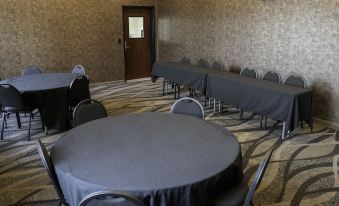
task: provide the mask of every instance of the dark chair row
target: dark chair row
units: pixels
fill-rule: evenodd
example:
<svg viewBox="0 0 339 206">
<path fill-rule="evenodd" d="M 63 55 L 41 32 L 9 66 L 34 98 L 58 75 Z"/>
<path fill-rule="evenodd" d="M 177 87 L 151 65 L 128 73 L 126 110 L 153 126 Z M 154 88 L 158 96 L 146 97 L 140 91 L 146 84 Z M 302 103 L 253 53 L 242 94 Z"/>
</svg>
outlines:
<svg viewBox="0 0 339 206">
<path fill-rule="evenodd" d="M 262 79 L 278 83 L 281 83 L 285 85 L 293 86 L 297 87 L 306 88 L 307 85 L 305 79 L 301 76 L 293 74 L 294 75 L 289 75 L 283 82 L 279 73 L 272 71 L 268 71 L 263 75 Z M 254 69 L 246 68 L 242 70 L 241 69 L 240 75 L 254 78 L 258 78 L 259 77 L 257 71 Z M 260 129 L 262 127 L 264 117 L 265 119 L 264 127 L 266 130 L 267 126 L 267 116 L 261 115 Z M 244 110 L 240 109 L 240 118 L 242 121 L 243 117 L 243 111 Z M 303 127 L 303 122 L 301 122 L 301 127 Z"/>
<path fill-rule="evenodd" d="M 27 66 L 29 67 L 25 67 L 21 70 L 21 74 L 22 76 L 29 75 L 38 74 L 42 73 L 42 69 L 36 66 Z M 72 69 L 72 73 L 83 75 L 87 75 L 86 74 L 84 67 L 81 65 L 77 65 Z"/>
</svg>

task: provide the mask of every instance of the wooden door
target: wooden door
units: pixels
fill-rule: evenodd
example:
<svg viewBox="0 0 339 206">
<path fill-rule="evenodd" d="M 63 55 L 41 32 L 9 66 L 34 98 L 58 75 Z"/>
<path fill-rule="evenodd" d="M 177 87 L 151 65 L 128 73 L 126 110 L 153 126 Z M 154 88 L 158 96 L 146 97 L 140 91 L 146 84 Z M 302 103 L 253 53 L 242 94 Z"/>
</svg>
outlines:
<svg viewBox="0 0 339 206">
<path fill-rule="evenodd" d="M 123 7 L 123 29 L 124 37 L 125 71 L 125 78 L 126 80 L 142 78 L 150 76 L 152 64 L 152 52 L 152 47 L 154 39 L 152 24 L 153 19 L 152 8 L 134 7 Z"/>
</svg>

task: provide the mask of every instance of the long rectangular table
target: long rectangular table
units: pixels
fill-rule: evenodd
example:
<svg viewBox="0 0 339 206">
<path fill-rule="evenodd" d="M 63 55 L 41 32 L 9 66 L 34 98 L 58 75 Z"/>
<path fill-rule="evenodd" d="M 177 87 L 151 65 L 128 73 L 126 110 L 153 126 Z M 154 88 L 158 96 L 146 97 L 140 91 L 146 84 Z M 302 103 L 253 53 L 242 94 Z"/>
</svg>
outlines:
<svg viewBox="0 0 339 206">
<path fill-rule="evenodd" d="M 282 138 L 285 138 L 285 127 L 290 131 L 292 131 L 299 126 L 299 121 L 306 121 L 313 128 L 313 93 L 311 89 L 300 88 L 276 83 L 264 80 L 241 76 L 239 75 L 226 72 L 222 73 L 208 74 L 207 81 L 206 95 L 213 98 L 225 101 L 235 106 L 237 106 L 247 111 L 254 112 L 261 115 L 266 115 L 272 119 L 284 122 L 283 133 Z"/>
<path fill-rule="evenodd" d="M 206 78 L 208 74 L 217 73 L 222 71 L 210 69 L 212 68 L 204 68 L 196 66 L 190 65 L 185 65 L 180 63 L 168 62 L 158 62 L 153 65 L 153 69 L 151 74 L 154 82 L 157 77 L 161 77 L 166 79 L 177 84 L 182 85 L 188 86 L 189 88 L 194 89 L 200 91 L 204 93 L 206 86 Z"/>
</svg>

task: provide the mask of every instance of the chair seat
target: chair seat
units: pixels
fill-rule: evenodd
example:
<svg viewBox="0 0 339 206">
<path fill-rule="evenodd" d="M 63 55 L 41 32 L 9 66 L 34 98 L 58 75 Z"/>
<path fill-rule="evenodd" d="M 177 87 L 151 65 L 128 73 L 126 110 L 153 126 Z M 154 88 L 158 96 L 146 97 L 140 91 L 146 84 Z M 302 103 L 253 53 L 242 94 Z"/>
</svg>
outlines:
<svg viewBox="0 0 339 206">
<path fill-rule="evenodd" d="M 246 197 L 248 190 L 248 184 L 243 181 L 237 185 L 233 188 L 224 192 L 224 193 L 218 196 L 214 199 L 214 205 L 217 206 L 241 206 L 243 203 Z"/>
</svg>

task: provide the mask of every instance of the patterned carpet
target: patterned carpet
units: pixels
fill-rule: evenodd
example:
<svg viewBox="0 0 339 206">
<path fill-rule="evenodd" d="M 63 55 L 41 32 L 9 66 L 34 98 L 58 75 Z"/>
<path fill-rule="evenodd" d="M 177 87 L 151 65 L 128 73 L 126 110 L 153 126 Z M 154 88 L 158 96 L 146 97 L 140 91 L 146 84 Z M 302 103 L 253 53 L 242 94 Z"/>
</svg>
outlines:
<svg viewBox="0 0 339 206">
<path fill-rule="evenodd" d="M 259 163 L 265 152 L 271 145 L 275 144 L 275 150 L 263 180 L 254 197 L 254 205 L 339 205 L 339 173 L 338 169 L 339 155 L 339 134 L 336 130 L 316 124 L 312 134 L 307 127 L 298 130 L 295 136 L 281 143 L 276 141 L 280 134 L 282 126 L 273 121 L 268 121 L 269 128 L 265 130 L 259 128 L 259 117 L 249 113 L 245 113 L 243 122 L 239 120 L 239 113 L 235 107 L 226 106 L 227 113 L 220 115 L 212 115 L 212 109 L 206 109 L 206 120 L 222 125 L 235 134 L 241 144 L 245 178 L 250 183 Z M 37 116 L 33 125 L 33 136 L 30 142 L 25 141 L 27 131 L 11 131 L 5 133 L 5 141 L 0 141 L 0 205 L 57 205 L 57 195 L 39 159 L 34 141 L 40 138 L 48 148 L 63 134 L 57 134 L 45 136 Z M 110 115 L 144 112 L 168 112 L 173 101 L 173 95 L 160 96 L 162 85 L 160 80 L 154 84 L 149 80 L 143 80 L 126 83 L 116 82 L 91 85 L 92 98 L 102 101 Z M 11 116 L 9 120 L 9 130 L 16 129 L 15 116 Z M 27 118 L 22 117 L 23 127 L 27 126 Z M 182 95 L 189 94 L 185 89 Z M 198 97 L 199 101 L 203 101 L 203 97 Z"/>
</svg>

